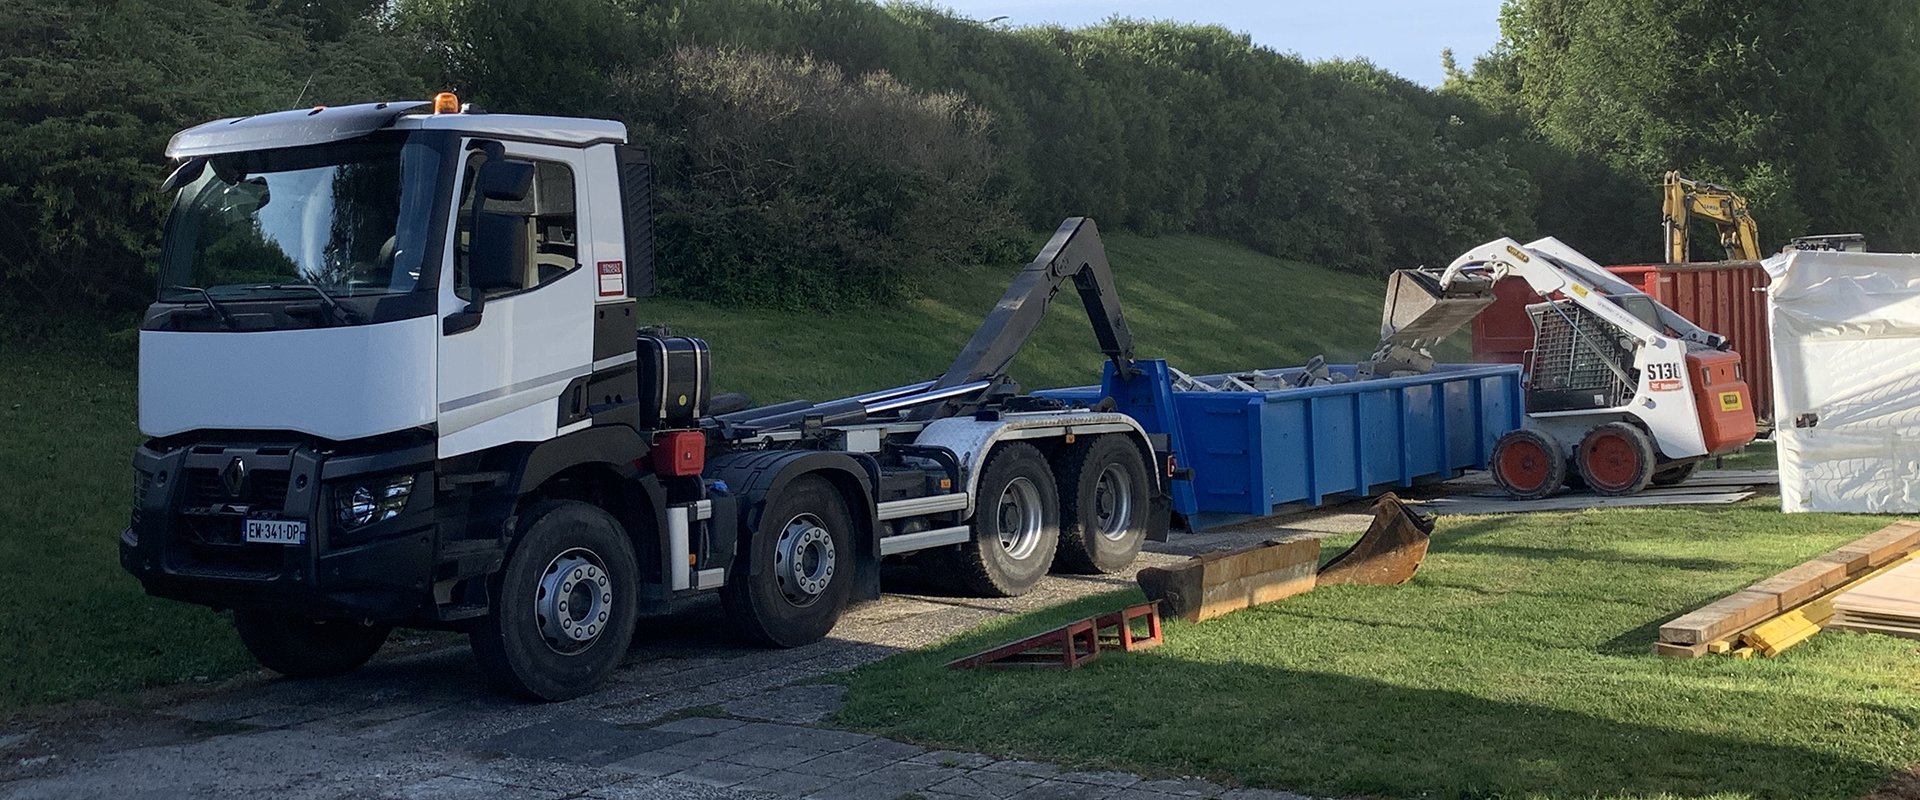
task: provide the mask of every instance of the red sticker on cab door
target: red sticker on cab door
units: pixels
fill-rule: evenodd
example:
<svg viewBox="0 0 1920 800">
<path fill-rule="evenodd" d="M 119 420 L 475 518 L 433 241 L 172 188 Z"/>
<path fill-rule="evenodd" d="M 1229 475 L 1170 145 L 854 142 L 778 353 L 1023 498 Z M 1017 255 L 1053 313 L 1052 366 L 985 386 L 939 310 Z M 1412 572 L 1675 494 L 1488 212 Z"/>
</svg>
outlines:
<svg viewBox="0 0 1920 800">
<path fill-rule="evenodd" d="M 624 266 L 622 261 L 601 261 L 597 263 L 599 278 L 599 297 L 621 296 L 626 293 L 624 274 Z"/>
</svg>

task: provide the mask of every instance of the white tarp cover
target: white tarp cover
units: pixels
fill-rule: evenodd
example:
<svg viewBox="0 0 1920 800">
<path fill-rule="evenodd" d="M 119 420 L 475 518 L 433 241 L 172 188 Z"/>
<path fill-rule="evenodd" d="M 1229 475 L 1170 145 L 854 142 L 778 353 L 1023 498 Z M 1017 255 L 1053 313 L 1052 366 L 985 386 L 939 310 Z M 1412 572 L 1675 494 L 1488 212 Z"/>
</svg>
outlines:
<svg viewBox="0 0 1920 800">
<path fill-rule="evenodd" d="M 1920 513 L 1920 255 L 1808 251 L 1794 251 L 1764 261 L 1770 279 L 1768 311 L 1772 340 L 1775 418 L 1783 511 Z"/>
</svg>

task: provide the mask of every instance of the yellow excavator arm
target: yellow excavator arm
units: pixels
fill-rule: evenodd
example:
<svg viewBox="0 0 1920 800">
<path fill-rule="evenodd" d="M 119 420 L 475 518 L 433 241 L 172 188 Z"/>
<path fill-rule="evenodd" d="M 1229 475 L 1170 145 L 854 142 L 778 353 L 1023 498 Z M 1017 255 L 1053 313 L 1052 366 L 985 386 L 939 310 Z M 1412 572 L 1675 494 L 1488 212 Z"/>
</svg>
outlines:
<svg viewBox="0 0 1920 800">
<path fill-rule="evenodd" d="M 1663 222 L 1665 237 L 1667 263 L 1689 263 L 1688 221 L 1693 216 L 1700 216 L 1715 223 L 1729 260 L 1757 260 L 1762 257 L 1758 239 L 1757 225 L 1749 213 L 1746 200 L 1726 187 L 1684 178 L 1676 171 L 1669 171 L 1664 178 Z"/>
</svg>

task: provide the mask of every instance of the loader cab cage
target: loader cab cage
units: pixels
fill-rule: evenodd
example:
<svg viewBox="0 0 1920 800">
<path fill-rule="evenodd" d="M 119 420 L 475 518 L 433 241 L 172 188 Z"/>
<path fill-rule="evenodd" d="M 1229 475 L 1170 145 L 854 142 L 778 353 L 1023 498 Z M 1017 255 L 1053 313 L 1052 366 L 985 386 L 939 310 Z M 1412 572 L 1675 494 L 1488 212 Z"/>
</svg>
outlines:
<svg viewBox="0 0 1920 800">
<path fill-rule="evenodd" d="M 1638 382 L 1633 370 L 1633 338 L 1587 309 L 1567 299 L 1530 305 L 1526 309 L 1536 329 L 1535 347 L 1531 352 L 1527 383 L 1529 410 L 1542 412 L 1619 407 L 1633 397 Z"/>
</svg>

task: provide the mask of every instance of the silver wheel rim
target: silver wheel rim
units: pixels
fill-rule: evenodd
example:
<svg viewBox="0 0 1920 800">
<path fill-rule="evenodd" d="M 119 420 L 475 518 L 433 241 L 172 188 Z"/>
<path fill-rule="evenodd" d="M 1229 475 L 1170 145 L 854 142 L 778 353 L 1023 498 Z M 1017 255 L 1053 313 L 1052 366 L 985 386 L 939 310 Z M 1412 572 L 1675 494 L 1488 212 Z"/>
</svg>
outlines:
<svg viewBox="0 0 1920 800">
<path fill-rule="evenodd" d="M 1025 477 L 1015 477 L 1003 490 L 996 509 L 996 522 L 998 543 L 1012 559 L 1021 560 L 1031 556 L 1040 544 L 1042 523 L 1040 493 L 1031 480 Z"/>
<path fill-rule="evenodd" d="M 563 552 L 554 558 L 540 576 L 534 603 L 534 614 L 543 638 L 551 649 L 564 655 L 576 654 L 590 648 L 606 630 L 613 617 L 614 599 L 604 562 L 593 552 L 584 548 L 574 548 Z"/>
<path fill-rule="evenodd" d="M 1112 541 L 1119 541 L 1125 538 L 1131 529 L 1133 516 L 1133 487 L 1125 470 L 1118 464 L 1109 464 L 1102 471 L 1094 488 L 1094 514 L 1096 527 L 1102 537 Z"/>
<path fill-rule="evenodd" d="M 774 571 L 783 595 L 793 606 L 804 607 L 817 602 L 831 584 L 836 568 L 837 553 L 830 533 L 819 518 L 810 513 L 794 516 L 783 528 L 774 551 Z"/>
</svg>

